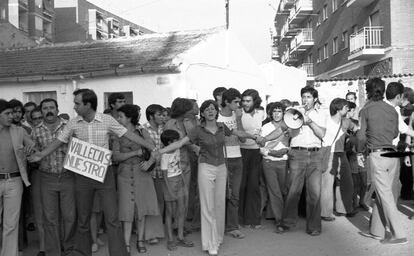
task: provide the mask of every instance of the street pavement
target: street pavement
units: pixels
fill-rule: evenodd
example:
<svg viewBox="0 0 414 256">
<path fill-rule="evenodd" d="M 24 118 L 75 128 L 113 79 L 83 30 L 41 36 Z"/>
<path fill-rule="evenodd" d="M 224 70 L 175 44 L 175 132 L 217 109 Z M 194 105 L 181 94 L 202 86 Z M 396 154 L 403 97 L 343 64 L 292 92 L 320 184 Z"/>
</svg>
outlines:
<svg viewBox="0 0 414 256">
<path fill-rule="evenodd" d="M 357 232 L 368 230 L 368 223 L 369 213 L 364 211 L 359 212 L 354 218 L 336 217 L 336 221 L 330 222 L 323 222 L 323 230 L 320 236 L 312 237 L 305 233 L 305 220 L 301 218 L 297 226 L 287 233 L 277 235 L 274 231 L 274 226 L 272 220 L 264 220 L 262 229 L 256 229 L 242 228 L 241 231 L 247 236 L 243 239 L 235 239 L 226 235 L 224 241 L 219 251 L 220 256 L 297 256 L 377 256 L 387 256 L 392 255 L 405 256 L 414 255 L 414 221 L 408 218 L 414 214 L 414 201 L 400 201 L 399 206 L 402 219 L 409 243 L 405 245 L 382 245 L 379 241 L 361 236 Z M 185 248 L 179 247 L 178 250 L 171 252 L 166 249 L 166 243 L 163 239 L 160 244 L 153 246 L 147 245 L 148 252 L 144 254 L 138 254 L 135 245 L 136 238 L 134 234 L 131 243 L 132 252 L 131 255 L 178 256 L 205 256 L 208 254 L 201 250 L 200 239 L 200 232 L 195 232 L 186 237 L 195 243 L 195 247 L 191 248 Z M 37 242 L 33 232 L 30 232 L 30 241 L 29 246 L 24 252 L 24 256 L 33 256 L 37 255 Z M 94 256 L 106 256 L 108 255 L 106 246 L 102 246 L 97 253 L 91 254 Z M 104 234 L 99 238 L 106 242 L 106 235 Z"/>
</svg>

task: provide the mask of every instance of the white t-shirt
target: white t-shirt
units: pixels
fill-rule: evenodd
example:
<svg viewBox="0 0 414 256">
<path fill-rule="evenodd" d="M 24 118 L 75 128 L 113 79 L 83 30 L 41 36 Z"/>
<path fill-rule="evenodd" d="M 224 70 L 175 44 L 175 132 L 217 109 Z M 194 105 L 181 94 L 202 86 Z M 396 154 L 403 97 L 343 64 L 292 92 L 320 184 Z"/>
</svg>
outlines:
<svg viewBox="0 0 414 256">
<path fill-rule="evenodd" d="M 339 134 L 338 132 L 339 126 L 340 128 L 341 122 L 337 123 L 331 118 L 327 118 L 326 127 L 326 132 L 324 138 L 323 136 L 322 144 L 324 147 L 328 146 L 332 146 L 331 148 L 331 152 L 335 152 L 335 145 L 344 133 L 342 129 L 339 130 Z M 335 137 L 336 135 L 336 139 Z M 334 140 L 335 138 L 335 142 Z"/>
<path fill-rule="evenodd" d="M 280 138 L 278 143 L 275 145 L 274 141 L 272 141 L 266 142 L 265 147 L 260 148 L 261 153 L 263 154 L 263 158 L 273 161 L 276 161 L 287 160 L 287 154 L 286 154 L 282 157 L 275 157 L 267 155 L 268 150 L 278 150 L 288 148 L 289 139 L 287 136 L 281 135 L 284 136 Z M 262 128 L 261 132 L 261 136 L 265 137 L 266 136 L 275 130 L 276 128 L 272 122 L 265 124 Z"/>
<path fill-rule="evenodd" d="M 265 111 L 257 109 L 254 112 L 253 116 L 249 113 L 247 113 L 243 111 L 242 120 L 241 118 L 244 131 L 250 134 L 257 135 L 261 133 L 262 122 L 266 117 Z M 259 147 L 257 143 L 252 139 L 246 139 L 246 141 L 240 143 L 242 149 L 259 149 Z"/>
<path fill-rule="evenodd" d="M 321 139 L 320 139 L 315 135 L 313 131 L 309 126 L 310 125 L 304 125 L 300 128 L 292 131 L 292 137 L 290 146 L 293 147 L 305 147 L 310 148 L 317 147 L 321 147 Z M 316 124 L 321 127 L 325 128 L 326 126 L 326 114 L 328 114 L 322 111 L 324 110 L 314 110 L 314 109 L 310 111 L 308 115 L 311 120 Z"/>
<path fill-rule="evenodd" d="M 401 114 L 401 110 L 399 106 L 395 106 L 395 110 L 397 111 L 398 115 L 398 125 L 399 133 L 405 134 L 408 130 L 409 129 L 408 125 L 404 122 L 404 119 Z M 396 146 L 398 145 L 399 140 L 400 136 L 398 135 L 393 141 L 393 145 Z M 385 100 L 385 102 L 394 107 L 388 100 Z"/>
<path fill-rule="evenodd" d="M 229 136 L 225 136 L 225 142 L 226 148 L 227 158 L 236 158 L 241 157 L 240 144 L 238 137 L 236 135 L 233 135 Z M 230 130 L 234 130 L 233 129 L 237 130 L 237 126 L 236 115 L 233 111 L 232 116 L 228 117 L 224 116 L 220 114 L 217 121 L 220 122 L 224 123 Z"/>
<path fill-rule="evenodd" d="M 180 161 L 180 150 L 178 149 L 171 153 L 166 153 L 162 154 L 160 166 L 161 170 L 167 170 L 167 177 L 172 177 L 180 175 L 182 171 L 179 165 Z"/>
</svg>

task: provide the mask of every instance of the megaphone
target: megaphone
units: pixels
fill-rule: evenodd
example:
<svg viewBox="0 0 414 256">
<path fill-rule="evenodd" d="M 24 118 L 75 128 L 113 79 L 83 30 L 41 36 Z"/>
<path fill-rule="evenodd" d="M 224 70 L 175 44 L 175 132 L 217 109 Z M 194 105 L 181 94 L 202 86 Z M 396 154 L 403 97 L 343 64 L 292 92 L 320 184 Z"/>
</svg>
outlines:
<svg viewBox="0 0 414 256">
<path fill-rule="evenodd" d="M 304 123 L 304 117 L 302 113 L 298 110 L 293 108 L 291 108 L 285 111 L 283 119 L 287 127 L 293 129 L 299 129 Z"/>
</svg>

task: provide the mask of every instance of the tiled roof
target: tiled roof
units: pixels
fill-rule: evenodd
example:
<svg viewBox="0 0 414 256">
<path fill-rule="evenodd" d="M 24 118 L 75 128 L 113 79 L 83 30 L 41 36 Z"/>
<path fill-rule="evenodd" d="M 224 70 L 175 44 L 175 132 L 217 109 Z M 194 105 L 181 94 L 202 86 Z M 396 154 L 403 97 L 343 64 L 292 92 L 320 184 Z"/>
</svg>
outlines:
<svg viewBox="0 0 414 256">
<path fill-rule="evenodd" d="M 54 79 L 60 79 L 77 75 L 88 76 L 112 75 L 126 73 L 137 73 L 178 72 L 177 65 L 173 63 L 174 58 L 190 49 L 211 35 L 218 32 L 220 28 L 215 29 L 181 32 L 175 32 L 150 34 L 139 37 L 124 39 L 118 39 L 102 41 L 96 41 L 84 43 L 68 43 L 51 45 L 24 49 L 0 51 L 0 81 L 41 80 Z"/>
</svg>

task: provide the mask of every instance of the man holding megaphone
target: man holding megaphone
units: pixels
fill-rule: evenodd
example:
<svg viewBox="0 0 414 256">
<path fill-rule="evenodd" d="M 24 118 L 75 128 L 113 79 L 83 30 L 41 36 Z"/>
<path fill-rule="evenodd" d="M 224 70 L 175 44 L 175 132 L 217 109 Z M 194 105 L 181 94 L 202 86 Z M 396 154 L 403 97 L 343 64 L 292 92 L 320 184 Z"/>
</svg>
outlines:
<svg viewBox="0 0 414 256">
<path fill-rule="evenodd" d="M 304 183 L 306 181 L 307 205 L 306 232 L 313 237 L 321 234 L 321 207 L 320 203 L 321 181 L 322 170 L 321 169 L 321 139 L 324 137 L 326 129 L 326 117 L 321 111 L 315 108 L 315 103 L 318 102 L 318 91 L 309 85 L 301 89 L 302 107 L 292 111 L 288 110 L 286 114 L 291 116 L 292 122 L 287 121 L 286 126 L 291 125 L 292 130 L 291 135 L 292 136 L 289 154 L 289 165 L 290 171 L 288 181 L 290 188 L 286 200 L 281 224 L 277 228 L 277 232 L 284 232 L 296 224 L 298 217 L 298 204 Z"/>
</svg>

